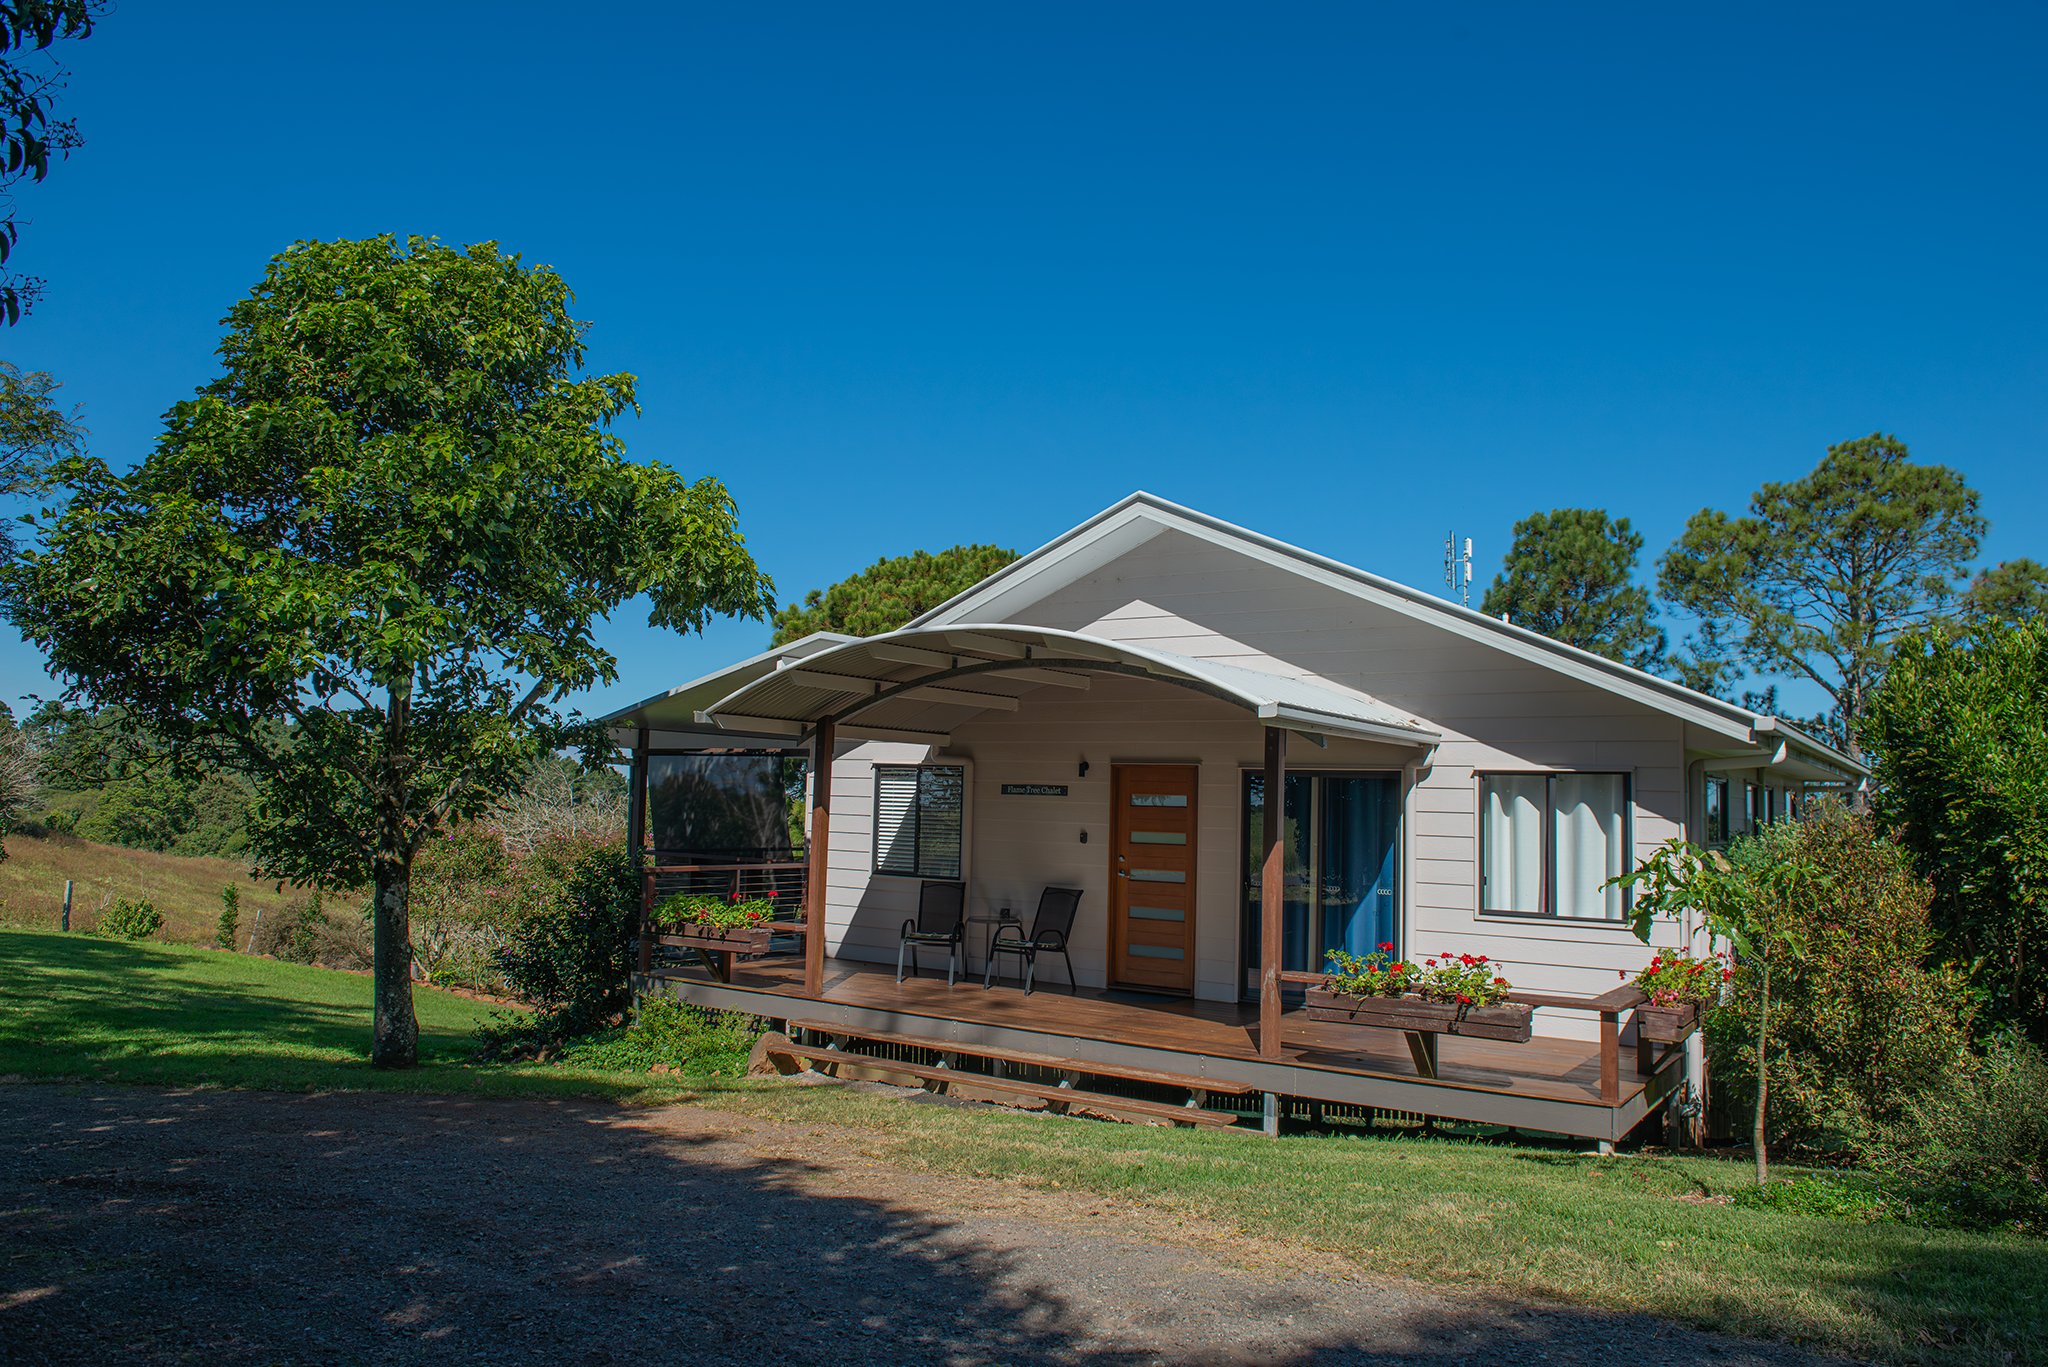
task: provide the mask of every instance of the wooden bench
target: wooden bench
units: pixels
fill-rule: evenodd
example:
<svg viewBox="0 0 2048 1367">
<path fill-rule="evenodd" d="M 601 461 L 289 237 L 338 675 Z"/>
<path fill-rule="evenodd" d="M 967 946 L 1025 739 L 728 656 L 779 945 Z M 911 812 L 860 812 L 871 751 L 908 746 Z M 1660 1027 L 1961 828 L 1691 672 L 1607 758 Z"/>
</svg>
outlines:
<svg viewBox="0 0 2048 1367">
<path fill-rule="evenodd" d="M 829 1022 L 790 1019 L 787 1026 L 850 1039 L 920 1048 L 1030 1066 L 1041 1067 L 1079 1075 L 1106 1077 L 1184 1088 L 1192 1092 L 1212 1092 L 1225 1095 L 1245 1095 L 1258 1089 L 1249 1084 L 1173 1073 L 1132 1066 L 1100 1063 L 1032 1052 L 953 1042 L 897 1033 L 857 1029 Z"/>
<path fill-rule="evenodd" d="M 1620 1014 L 1648 1002 L 1647 995 L 1631 984 L 1624 984 L 1594 997 L 1511 991 L 1505 1000 L 1515 1004 L 1595 1012 L 1600 1018 L 1601 1099 L 1608 1104 L 1620 1103 L 1619 1062 Z M 1438 1076 L 1437 1036 L 1407 1032 L 1406 1037 L 1418 1076 L 1431 1079 Z M 1671 1051 L 1668 1047 L 1661 1058 L 1655 1056 L 1649 1044 L 1639 1041 L 1636 1066 L 1640 1075 L 1649 1076 L 1669 1059 Z M 1309 986 L 1327 981 L 1329 974 L 1286 971 L 1278 974 L 1283 984 Z"/>
</svg>

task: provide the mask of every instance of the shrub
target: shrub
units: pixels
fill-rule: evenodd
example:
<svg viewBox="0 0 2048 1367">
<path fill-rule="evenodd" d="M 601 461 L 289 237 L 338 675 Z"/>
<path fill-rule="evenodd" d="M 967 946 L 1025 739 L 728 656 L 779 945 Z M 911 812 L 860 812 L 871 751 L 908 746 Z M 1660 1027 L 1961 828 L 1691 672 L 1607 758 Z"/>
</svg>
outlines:
<svg viewBox="0 0 2048 1367">
<path fill-rule="evenodd" d="M 545 839 L 519 869 L 514 895 L 518 903 L 501 958 L 504 975 L 515 991 L 537 1009 L 531 1032 L 540 1040 L 554 1042 L 591 1033 L 622 1015 L 631 1003 L 630 977 L 635 957 L 634 933 L 641 888 L 640 868 L 621 844 L 573 836 Z"/>
<path fill-rule="evenodd" d="M 563 1054 L 564 1062 L 643 1073 L 657 1066 L 672 1067 L 689 1076 L 735 1076 L 743 1074 L 752 1048 L 767 1024 L 762 1018 L 738 1012 L 706 1010 L 667 997 L 643 996 L 638 1000 L 636 1018 L 630 1027 L 605 1031 L 570 1046 Z"/>
<path fill-rule="evenodd" d="M 1982 1058 L 1972 1060 L 1910 1102 L 1904 1120 L 1887 1128 L 1874 1163 L 1915 1206 L 1915 1218 L 1927 1223 L 1979 1227 L 1995 1225 L 2033 1233 L 2048 1232 L 2048 1057 L 2026 1041 L 2008 1036 L 1994 1040 Z"/>
<path fill-rule="evenodd" d="M 239 889 L 230 883 L 222 888 L 222 910 L 216 928 L 216 944 L 221 948 L 231 950 L 236 946 L 239 912 Z"/>
<path fill-rule="evenodd" d="M 163 916 L 147 899 L 132 901 L 121 899 L 108 911 L 99 917 L 91 932 L 93 935 L 134 941 L 148 938 L 162 927 Z"/>
<path fill-rule="evenodd" d="M 365 917 L 361 912 L 331 913 L 326 898 L 318 890 L 287 906 L 270 908 L 259 914 L 251 936 L 251 952 L 287 961 L 343 969 L 366 969 L 371 967 L 374 953 Z"/>
<path fill-rule="evenodd" d="M 503 986 L 500 957 L 507 940 L 507 924 L 517 900 L 507 895 L 515 880 L 515 864 L 500 831 L 490 824 L 468 824 L 426 843 L 415 860 L 411 881 L 410 922 L 416 960 L 430 981 L 494 990 Z"/>
<path fill-rule="evenodd" d="M 2038 1042 L 2048 1042 L 2048 966 L 2038 948 L 2048 937 L 2048 622 L 2013 628 L 1986 626 L 1967 640 L 1930 640 L 1897 652 L 1860 733 L 1878 762 L 1877 814 L 1893 827 L 1934 890 L 1934 925 L 1941 954 L 1963 963 L 1986 1002 L 1981 1025 L 1988 1031 L 2015 1024 Z"/>
<path fill-rule="evenodd" d="M 1728 852 L 1738 868 L 1799 856 L 1821 869 L 1832 881 L 1833 893 L 1810 923 L 1794 927 L 1802 948 L 1778 950 L 1773 961 L 1768 1047 L 1771 1089 L 1765 1128 L 1773 1139 L 1834 1149 L 1865 1144 L 1883 1127 L 1902 1120 L 1914 1095 L 1943 1079 L 1966 1055 L 1970 1001 L 1959 973 L 1923 966 L 1931 941 L 1928 908 L 1933 891 L 1912 873 L 1904 852 L 1870 820 L 1824 802 L 1803 822 L 1770 827 Z M 1706 1030 L 1717 1117 L 1733 1132 L 1747 1132 L 1752 1118 L 1760 964 L 1753 959 L 1738 963 L 1727 999 L 1707 1016 Z"/>
</svg>

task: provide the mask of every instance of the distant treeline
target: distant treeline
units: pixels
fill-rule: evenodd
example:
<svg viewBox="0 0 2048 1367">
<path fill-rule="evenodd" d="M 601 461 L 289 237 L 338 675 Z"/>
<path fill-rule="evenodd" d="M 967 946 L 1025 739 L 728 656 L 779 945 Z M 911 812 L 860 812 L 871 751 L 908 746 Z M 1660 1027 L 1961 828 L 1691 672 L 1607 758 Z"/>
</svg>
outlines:
<svg viewBox="0 0 2048 1367">
<path fill-rule="evenodd" d="M 196 778 L 174 774 L 164 755 L 147 738 L 121 734 L 112 708 L 98 713 L 51 701 L 41 703 L 21 725 L 39 788 L 14 825 L 28 833 L 69 834 L 93 841 L 188 856 L 237 857 L 249 850 L 248 826 L 255 799 L 253 787 L 239 774 L 217 771 Z"/>
</svg>

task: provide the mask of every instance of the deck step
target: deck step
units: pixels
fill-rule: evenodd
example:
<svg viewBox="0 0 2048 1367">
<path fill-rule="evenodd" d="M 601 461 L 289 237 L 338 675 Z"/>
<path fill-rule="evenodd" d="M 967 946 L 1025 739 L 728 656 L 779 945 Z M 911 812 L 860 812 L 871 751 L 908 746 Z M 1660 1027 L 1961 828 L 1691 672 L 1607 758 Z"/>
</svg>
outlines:
<svg viewBox="0 0 2048 1367">
<path fill-rule="evenodd" d="M 1118 1097 L 1072 1088 L 1028 1082 L 939 1067 L 906 1063 L 842 1050 L 827 1049 L 814 1046 L 777 1044 L 774 1051 L 788 1053 L 817 1062 L 849 1065 L 903 1074 L 979 1090 L 1001 1092 L 1084 1106 L 1094 1110 L 1137 1114 L 1210 1128 L 1234 1127 L 1240 1117 L 1233 1113 Z"/>
<path fill-rule="evenodd" d="M 822 1021 L 790 1019 L 787 1026 L 858 1040 L 928 1049 L 1089 1075 L 1158 1084 L 1227 1095 L 1245 1095 L 1257 1089 L 1248 1084 L 1130 1066 L 1067 1058 L 1055 1055 L 954 1042 L 904 1034 L 860 1029 Z"/>
</svg>

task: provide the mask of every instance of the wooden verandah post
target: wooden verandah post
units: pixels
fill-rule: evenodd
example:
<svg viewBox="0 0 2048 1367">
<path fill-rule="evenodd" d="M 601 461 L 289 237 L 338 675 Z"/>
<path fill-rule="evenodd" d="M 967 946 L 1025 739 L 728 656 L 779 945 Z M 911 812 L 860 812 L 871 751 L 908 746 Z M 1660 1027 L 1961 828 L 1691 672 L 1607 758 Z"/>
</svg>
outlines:
<svg viewBox="0 0 2048 1367">
<path fill-rule="evenodd" d="M 644 872 L 644 859 L 646 820 L 646 796 L 650 742 L 650 727 L 638 728 L 629 768 L 627 853 L 633 866 L 641 875 L 642 895 L 637 927 L 638 937 L 638 968 L 643 974 L 651 970 L 654 944 L 651 919 L 654 892 L 652 875 Z"/>
<path fill-rule="evenodd" d="M 826 923 L 825 903 L 827 884 L 830 803 L 834 749 L 836 742 L 836 722 L 830 718 L 820 721 L 815 728 L 811 766 L 811 817 L 807 852 L 805 962 L 805 995 L 820 998 L 823 993 Z"/>
<path fill-rule="evenodd" d="M 1264 777 L 1263 854 L 1261 882 L 1261 911 L 1260 1056 L 1277 1060 L 1281 1057 L 1281 968 L 1284 903 L 1284 804 L 1286 731 L 1278 726 L 1265 728 Z"/>
</svg>

